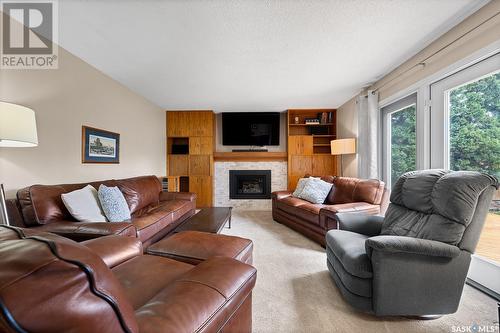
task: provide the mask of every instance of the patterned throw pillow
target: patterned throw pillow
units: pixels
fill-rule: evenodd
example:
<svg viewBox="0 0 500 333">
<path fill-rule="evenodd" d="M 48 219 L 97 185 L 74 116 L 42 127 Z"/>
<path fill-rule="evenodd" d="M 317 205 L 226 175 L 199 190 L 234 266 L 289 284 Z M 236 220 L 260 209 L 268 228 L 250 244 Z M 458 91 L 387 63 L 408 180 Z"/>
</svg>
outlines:
<svg viewBox="0 0 500 333">
<path fill-rule="evenodd" d="M 292 196 L 299 198 L 301 197 L 301 194 L 304 188 L 308 181 L 309 181 L 312 179 L 320 179 L 316 177 L 308 177 L 306 178 L 301 178 L 299 179 L 295 190 L 292 194 Z"/>
<path fill-rule="evenodd" d="M 98 196 L 103 210 L 106 216 L 110 222 L 122 222 L 128 220 L 130 220 L 131 216 L 130 210 L 122 192 L 120 191 L 118 187 L 108 187 L 104 185 L 100 185 L 98 192 Z"/>
<path fill-rule="evenodd" d="M 301 198 L 312 203 L 319 204 L 323 204 L 329 193 L 333 185 L 333 184 L 329 183 L 317 178 L 312 178 L 314 179 L 309 180 L 304 187 L 303 191 L 301 192 L 300 197 Z"/>
</svg>

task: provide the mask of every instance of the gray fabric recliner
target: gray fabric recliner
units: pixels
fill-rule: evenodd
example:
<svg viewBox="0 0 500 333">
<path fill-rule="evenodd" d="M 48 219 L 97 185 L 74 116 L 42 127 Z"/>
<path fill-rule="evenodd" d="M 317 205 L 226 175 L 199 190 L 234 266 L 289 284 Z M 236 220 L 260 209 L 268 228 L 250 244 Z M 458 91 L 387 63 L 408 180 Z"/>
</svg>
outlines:
<svg viewBox="0 0 500 333">
<path fill-rule="evenodd" d="M 478 172 L 433 170 L 407 172 L 394 185 L 391 195 L 391 201 L 385 217 L 356 214 L 338 214 L 339 230 L 330 230 L 326 236 L 327 265 L 333 279 L 348 303 L 359 310 L 380 315 L 397 315 L 416 316 L 450 314 L 457 310 L 471 259 L 477 244 L 494 193 L 498 188 L 498 180 L 494 177 Z"/>
</svg>

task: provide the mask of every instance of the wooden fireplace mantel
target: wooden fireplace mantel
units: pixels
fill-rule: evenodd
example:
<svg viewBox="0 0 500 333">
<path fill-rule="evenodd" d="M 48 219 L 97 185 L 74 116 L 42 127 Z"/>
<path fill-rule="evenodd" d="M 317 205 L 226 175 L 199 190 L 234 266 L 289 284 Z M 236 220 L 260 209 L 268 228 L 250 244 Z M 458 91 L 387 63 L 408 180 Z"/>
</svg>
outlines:
<svg viewBox="0 0 500 333">
<path fill-rule="evenodd" d="M 215 161 L 244 161 L 259 162 L 261 161 L 265 162 L 272 161 L 287 161 L 287 152 L 215 152 L 213 156 Z"/>
</svg>

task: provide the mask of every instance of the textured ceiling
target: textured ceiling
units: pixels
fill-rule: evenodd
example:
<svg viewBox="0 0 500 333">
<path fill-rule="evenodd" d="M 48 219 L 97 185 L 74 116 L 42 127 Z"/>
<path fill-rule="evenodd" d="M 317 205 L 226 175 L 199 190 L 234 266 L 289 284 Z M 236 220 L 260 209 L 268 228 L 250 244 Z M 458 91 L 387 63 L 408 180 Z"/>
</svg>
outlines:
<svg viewBox="0 0 500 333">
<path fill-rule="evenodd" d="M 360 89 L 384 75 L 487 2 L 483 0 L 357 0 L 307 1 L 289 0 L 285 1 L 245 0 L 110 1 L 59 0 L 59 39 L 62 46 L 108 75 L 165 109 L 212 109 L 216 111 L 277 111 L 293 107 L 337 107 L 357 93 Z"/>
</svg>

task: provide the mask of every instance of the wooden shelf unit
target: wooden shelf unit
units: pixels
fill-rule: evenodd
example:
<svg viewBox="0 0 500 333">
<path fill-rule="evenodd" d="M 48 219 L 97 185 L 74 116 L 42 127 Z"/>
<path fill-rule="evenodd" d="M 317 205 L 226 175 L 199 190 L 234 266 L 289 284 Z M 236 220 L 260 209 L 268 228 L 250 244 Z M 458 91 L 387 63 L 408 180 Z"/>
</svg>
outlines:
<svg viewBox="0 0 500 333">
<path fill-rule="evenodd" d="M 197 194 L 197 207 L 209 207 L 213 205 L 213 179 L 215 135 L 215 119 L 213 111 L 167 111 L 166 116 L 167 122 L 166 126 L 167 146 L 167 176 L 172 177 L 179 177 L 180 190 L 193 192 Z"/>
<path fill-rule="evenodd" d="M 308 174 L 319 176 L 337 174 L 337 157 L 330 154 L 330 141 L 336 138 L 336 109 L 287 109 L 288 139 L 288 190 L 294 190 L 298 180 Z M 305 124 L 305 118 L 321 118 L 317 116 L 324 112 L 332 114 L 331 119 L 328 123 L 316 124 Z M 294 122 L 296 117 L 298 117 L 298 123 Z"/>
</svg>

